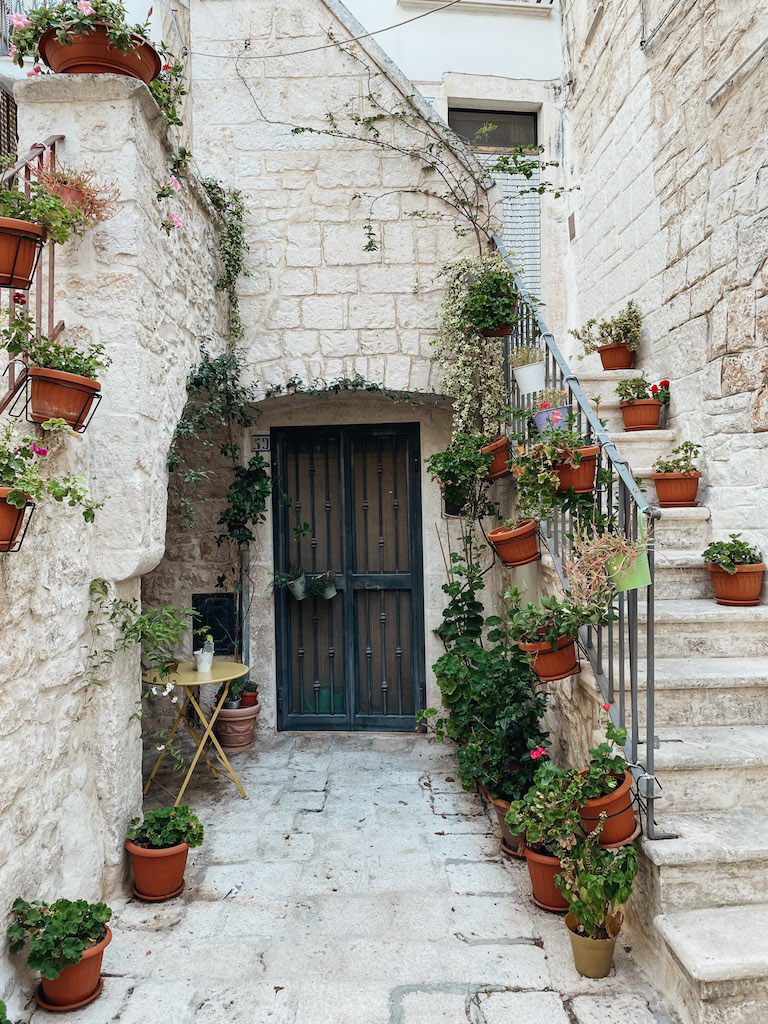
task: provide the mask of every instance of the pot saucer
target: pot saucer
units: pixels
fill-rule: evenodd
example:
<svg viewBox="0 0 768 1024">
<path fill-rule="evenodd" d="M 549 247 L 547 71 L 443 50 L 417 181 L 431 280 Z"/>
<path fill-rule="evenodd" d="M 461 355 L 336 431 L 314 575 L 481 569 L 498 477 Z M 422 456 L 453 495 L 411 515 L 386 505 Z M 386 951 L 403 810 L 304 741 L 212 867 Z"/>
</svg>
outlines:
<svg viewBox="0 0 768 1024">
<path fill-rule="evenodd" d="M 568 911 L 569 907 L 556 907 L 547 905 L 532 896 L 532 901 L 540 908 L 553 913 L 566 914 Z"/>
<path fill-rule="evenodd" d="M 93 1002 L 102 992 L 104 985 L 104 979 L 100 977 L 98 985 L 94 992 L 87 998 L 77 1003 L 65 1005 L 57 1005 L 48 1003 L 43 997 L 42 983 L 35 991 L 34 998 L 38 1006 L 50 1012 L 67 1012 L 79 1009 Z"/>
<path fill-rule="evenodd" d="M 171 893 L 160 896 L 151 896 L 143 894 L 136 889 L 134 885 L 132 889 L 133 894 L 140 900 L 144 902 L 160 902 L 168 900 L 177 896 L 182 892 L 185 887 L 185 882 L 183 881 L 180 887 Z"/>
<path fill-rule="evenodd" d="M 598 844 L 600 849 L 610 850 L 611 849 L 618 849 L 630 844 L 635 839 L 641 834 L 641 825 L 637 824 L 635 829 L 632 834 L 620 842 L 611 844 Z"/>
<path fill-rule="evenodd" d="M 517 859 L 524 860 L 524 855 L 519 853 L 508 845 L 502 836 L 501 843 L 501 851 L 504 856 Z"/>
</svg>

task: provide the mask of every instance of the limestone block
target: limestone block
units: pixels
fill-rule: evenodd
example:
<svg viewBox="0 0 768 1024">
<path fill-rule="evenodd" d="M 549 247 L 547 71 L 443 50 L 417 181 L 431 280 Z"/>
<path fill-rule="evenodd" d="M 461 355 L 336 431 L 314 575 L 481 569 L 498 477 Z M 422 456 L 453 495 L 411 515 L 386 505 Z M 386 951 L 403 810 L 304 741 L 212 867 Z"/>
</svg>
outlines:
<svg viewBox="0 0 768 1024">
<path fill-rule="evenodd" d="M 727 352 L 738 352 L 755 347 L 757 342 L 756 331 L 756 318 L 755 295 L 754 290 L 750 287 L 742 287 L 729 292 L 727 296 L 728 311 L 727 322 Z"/>
<path fill-rule="evenodd" d="M 732 356 L 728 355 L 723 359 L 722 368 L 722 395 L 732 395 L 741 392 L 757 390 L 763 379 L 763 367 L 765 360 L 765 354 L 757 351 Z"/>
<path fill-rule="evenodd" d="M 760 388 L 756 397 L 752 415 L 752 424 L 755 432 L 763 432 L 768 431 L 768 385 L 765 385 Z"/>
<path fill-rule="evenodd" d="M 331 267 L 338 266 L 355 266 L 380 262 L 380 254 L 376 252 L 364 251 L 365 240 L 361 227 L 344 225 L 325 224 L 322 229 L 323 233 L 323 262 Z"/>
<path fill-rule="evenodd" d="M 340 296 L 314 296 L 301 299 L 301 321 L 304 326 L 319 329 L 339 330 L 345 327 L 345 300 Z M 350 310 L 350 327 L 357 327 L 361 324 L 353 322 Z"/>
<path fill-rule="evenodd" d="M 322 330 L 319 335 L 320 352 L 325 356 L 338 358 L 354 355 L 360 351 L 360 346 L 357 332 L 349 330 L 339 331 Z"/>
<path fill-rule="evenodd" d="M 390 295 L 361 294 L 350 298 L 349 303 L 349 326 L 353 328 L 393 328 L 395 324 L 395 299 Z"/>
<path fill-rule="evenodd" d="M 358 270 L 354 267 L 329 268 L 321 266 L 316 269 L 316 286 L 317 294 L 341 294 L 345 293 L 354 294 L 358 293 Z"/>
</svg>

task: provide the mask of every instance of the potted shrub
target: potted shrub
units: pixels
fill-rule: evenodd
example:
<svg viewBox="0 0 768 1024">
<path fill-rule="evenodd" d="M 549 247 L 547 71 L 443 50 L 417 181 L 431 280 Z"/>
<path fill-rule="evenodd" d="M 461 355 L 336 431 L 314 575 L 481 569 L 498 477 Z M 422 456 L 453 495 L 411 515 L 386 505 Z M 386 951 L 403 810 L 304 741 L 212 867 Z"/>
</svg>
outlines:
<svg viewBox="0 0 768 1024">
<path fill-rule="evenodd" d="M 113 912 L 103 903 L 90 904 L 84 900 L 73 901 L 60 899 L 50 904 L 40 901 L 26 902 L 18 897 L 13 905 L 14 918 L 7 930 L 11 953 L 18 953 L 28 940 L 29 950 L 26 962 L 29 968 L 40 972 L 41 984 L 34 996 L 39 1006 L 56 1011 L 73 1010 L 86 1005 L 98 997 L 103 987 L 100 973 L 104 950 L 111 940 L 112 934 L 107 924 Z"/>
<path fill-rule="evenodd" d="M 12 36 L 14 62 L 22 67 L 27 56 L 37 65 L 40 58 L 56 73 L 79 74 L 117 74 L 139 78 L 148 85 L 161 72 L 161 61 L 157 52 L 147 39 L 148 24 L 131 26 L 127 25 L 124 6 L 115 0 L 63 0 L 56 5 L 42 6 L 28 10 L 23 22 L 18 22 Z"/>
<path fill-rule="evenodd" d="M 38 445 L 35 437 L 18 435 L 14 424 L 6 423 L 0 427 L 0 551 L 6 552 L 12 549 L 20 529 L 25 507 L 28 501 L 40 502 L 46 494 L 61 502 L 65 500 L 69 506 L 81 506 L 84 519 L 89 523 L 94 521 L 96 510 L 102 506 L 88 497 L 88 492 L 82 485 L 82 477 L 43 478 L 42 466 L 49 453 L 48 447 Z M 49 430 L 71 432 L 69 426 L 62 421 L 51 420 L 42 425 Z"/>
<path fill-rule="evenodd" d="M 131 820 L 125 844 L 131 859 L 134 880 L 133 893 L 142 900 L 153 902 L 169 899 L 179 894 L 184 889 L 184 875 L 189 849 L 202 845 L 204 833 L 202 824 L 186 804 L 173 807 L 163 807 L 144 812 L 143 821 L 137 817 Z"/>
<path fill-rule="evenodd" d="M 89 168 L 77 168 L 69 167 L 57 162 L 52 165 L 34 169 L 37 181 L 50 195 L 58 196 L 69 213 L 82 221 L 83 225 L 92 228 L 114 216 L 116 212 L 116 204 L 119 194 L 114 186 L 101 184 L 98 180 L 96 172 Z"/>
<path fill-rule="evenodd" d="M 307 596 L 307 577 L 304 569 L 300 566 L 291 565 L 289 569 L 288 573 L 277 573 L 274 578 L 274 585 L 276 589 L 286 588 L 297 601 L 303 601 Z"/>
<path fill-rule="evenodd" d="M 568 392 L 558 388 L 546 388 L 536 397 L 531 408 L 531 412 L 538 432 L 542 436 L 546 434 L 551 427 L 562 427 L 568 424 L 572 416 L 568 406 Z"/>
<path fill-rule="evenodd" d="M 658 505 L 663 508 L 686 507 L 693 507 L 697 505 L 696 499 L 701 473 L 696 469 L 695 460 L 700 456 L 701 446 L 688 442 L 684 442 L 673 450 L 669 458 L 658 457 L 653 467 L 654 471 L 651 475 L 656 487 Z"/>
<path fill-rule="evenodd" d="M 485 445 L 485 437 L 478 431 L 455 433 L 446 448 L 431 455 L 425 459 L 427 469 L 433 479 L 438 479 L 443 494 L 445 505 L 476 519 L 493 509 L 488 500 L 485 481 L 507 473 L 507 438 L 503 437 L 489 445 Z"/>
<path fill-rule="evenodd" d="M 240 707 L 255 707 L 258 702 L 258 688 L 256 683 L 248 678 L 241 683 L 243 687 L 240 699 Z"/>
<path fill-rule="evenodd" d="M 630 300 L 625 308 L 615 318 L 598 322 L 595 318 L 588 320 L 581 330 L 573 330 L 569 332 L 582 343 L 583 351 L 588 355 L 597 350 L 604 370 L 627 369 L 633 365 L 634 355 L 639 343 L 642 321 L 642 313 L 634 301 Z"/>
<path fill-rule="evenodd" d="M 328 600 L 332 599 L 337 593 L 337 589 L 335 585 L 335 574 L 331 569 L 321 574 L 307 577 L 307 588 L 309 593 L 313 596 Z"/>
<path fill-rule="evenodd" d="M 560 912 L 568 910 L 568 903 L 555 885 L 555 878 L 561 871 L 561 859 L 576 843 L 579 817 L 576 805 L 583 785 L 582 776 L 570 769 L 560 769 L 548 760 L 542 760 L 534 775 L 532 786 L 521 799 L 512 802 L 505 819 L 512 833 L 522 833 L 526 836 L 524 850 L 532 885 L 534 902 L 544 909 Z"/>
<path fill-rule="evenodd" d="M 616 392 L 619 397 L 625 431 L 654 430 L 659 429 L 659 418 L 662 407 L 668 405 L 670 400 L 670 380 L 665 380 L 653 385 L 643 377 L 620 381 L 616 387 Z"/>
<path fill-rule="evenodd" d="M 759 604 L 765 567 L 760 551 L 741 539 L 741 533 L 729 534 L 731 540 L 711 543 L 702 554 L 710 573 L 717 603 L 730 606 L 753 606 Z"/>
<path fill-rule="evenodd" d="M 597 473 L 597 460 L 600 453 L 599 445 L 589 444 L 586 438 L 568 425 L 551 425 L 541 439 L 530 447 L 528 457 L 531 472 L 544 472 L 557 474 L 557 490 L 564 492 L 572 491 L 577 494 L 590 493 L 594 490 Z"/>
<path fill-rule="evenodd" d="M 512 349 L 508 356 L 508 361 L 513 373 L 519 392 L 523 395 L 543 391 L 546 387 L 546 366 L 543 349 L 537 345 L 528 345 Z"/>
<path fill-rule="evenodd" d="M 511 268 L 498 254 L 489 254 L 483 258 L 483 264 L 478 273 L 468 280 L 463 303 L 463 316 L 467 323 L 485 336 L 501 336 L 510 334 L 519 318 L 516 313 L 518 297 Z"/>
<path fill-rule="evenodd" d="M 610 973 L 616 939 L 623 922 L 623 908 L 630 896 L 638 868 L 636 850 L 629 845 L 616 850 L 597 848 L 597 840 L 600 830 L 599 826 L 582 842 L 578 843 L 562 861 L 563 871 L 555 878 L 558 889 L 567 902 L 569 911 L 565 918 L 571 942 L 575 968 L 584 976 L 591 978 L 604 978 Z"/>
<path fill-rule="evenodd" d="M 79 233 L 81 226 L 80 216 L 69 212 L 58 196 L 52 195 L 36 182 L 30 182 L 30 197 L 18 189 L 5 189 L 0 192 L 0 286 L 26 291 L 31 285 L 43 241 L 51 239 L 62 244 L 67 241 L 71 232 Z"/>
<path fill-rule="evenodd" d="M 216 720 L 215 729 L 223 750 L 228 754 L 249 750 L 254 744 L 254 731 L 261 708 L 260 702 L 242 704 L 243 682 L 237 679 L 230 684 L 229 696 L 231 699 L 225 702 Z"/>
<path fill-rule="evenodd" d="M 34 422 L 42 424 L 51 419 L 62 419 L 74 430 L 82 432 L 86 427 L 96 394 L 100 393 L 101 385 L 95 377 L 110 361 L 104 357 L 104 345 L 92 342 L 85 351 L 78 350 L 75 346 L 56 341 L 52 342 L 45 335 L 35 338 L 33 318 L 17 313 L 4 329 L 5 348 L 12 355 L 26 354 L 31 364 L 27 370 L 29 381 L 29 418 Z"/>
<path fill-rule="evenodd" d="M 213 660 L 215 649 L 213 635 L 208 626 L 203 626 L 193 631 L 193 635 L 200 637 L 203 640 L 202 647 L 192 653 L 195 663 L 196 671 L 200 673 L 210 673 L 212 668 Z"/>
<path fill-rule="evenodd" d="M 622 751 L 627 739 L 626 729 L 617 727 L 609 720 L 606 732 L 606 741 L 594 749 L 590 749 L 591 759 L 589 766 L 582 773 L 585 782 L 581 793 L 579 814 L 585 834 L 595 831 L 602 820 L 599 844 L 607 848 L 625 845 L 633 840 L 640 831 L 634 816 L 632 789 L 633 780 Z"/>
</svg>

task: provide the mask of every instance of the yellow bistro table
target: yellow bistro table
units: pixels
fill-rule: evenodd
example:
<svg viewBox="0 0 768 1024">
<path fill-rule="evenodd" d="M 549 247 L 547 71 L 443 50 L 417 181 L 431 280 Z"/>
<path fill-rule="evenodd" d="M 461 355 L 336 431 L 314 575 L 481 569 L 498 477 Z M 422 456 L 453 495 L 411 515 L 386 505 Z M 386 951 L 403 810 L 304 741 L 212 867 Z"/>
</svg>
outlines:
<svg viewBox="0 0 768 1024">
<path fill-rule="evenodd" d="M 145 795 L 153 782 L 172 796 L 174 795 L 154 778 L 180 723 L 184 724 L 197 746 L 195 754 L 180 790 L 175 799 L 174 806 L 179 805 L 199 759 L 203 756 L 214 778 L 218 778 L 218 773 L 205 752 L 206 743 L 210 740 L 217 752 L 214 756 L 225 768 L 236 785 L 243 799 L 248 798 L 213 730 L 216 720 L 226 698 L 232 681 L 245 675 L 249 670 L 248 666 L 233 662 L 214 661 L 210 672 L 197 672 L 194 662 L 180 663 L 175 672 L 162 677 L 156 672 L 145 672 L 142 677 L 145 683 L 152 685 L 181 687 L 185 690 L 186 698 L 168 735 L 144 789 Z M 222 693 L 208 720 L 195 697 L 195 688 L 208 684 L 222 684 Z M 185 716 L 190 703 L 194 707 L 204 731 L 201 736 Z"/>
</svg>

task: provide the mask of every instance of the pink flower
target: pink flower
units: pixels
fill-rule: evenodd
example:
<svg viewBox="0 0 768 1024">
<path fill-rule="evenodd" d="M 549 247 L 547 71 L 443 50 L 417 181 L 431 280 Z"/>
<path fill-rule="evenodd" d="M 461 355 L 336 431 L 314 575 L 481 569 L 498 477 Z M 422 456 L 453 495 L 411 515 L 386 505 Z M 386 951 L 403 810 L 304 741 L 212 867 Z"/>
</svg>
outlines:
<svg viewBox="0 0 768 1024">
<path fill-rule="evenodd" d="M 153 12 L 153 7 L 151 6 L 148 11 L 147 16 L 147 20 L 150 18 Z"/>
<path fill-rule="evenodd" d="M 545 747 L 540 746 L 531 751 L 530 755 L 532 759 L 539 759 L 547 754 Z"/>
<path fill-rule="evenodd" d="M 15 56 L 17 52 L 17 48 L 12 41 L 9 48 L 9 55 L 12 60 Z"/>
<path fill-rule="evenodd" d="M 31 25 L 32 24 L 25 14 L 21 13 L 13 13 L 8 15 L 8 21 L 13 30 L 22 29 Z"/>
<path fill-rule="evenodd" d="M 40 447 L 33 443 L 30 446 L 31 451 L 36 455 L 40 457 L 45 457 L 48 453 L 48 449 L 44 447 Z"/>
<path fill-rule="evenodd" d="M 540 403 L 540 409 L 544 410 L 548 408 L 549 408 L 549 403 L 545 401 L 545 402 Z"/>
<path fill-rule="evenodd" d="M 606 704 L 602 704 L 602 706 L 603 710 L 608 711 L 609 711 L 611 706 L 609 703 L 604 703 Z"/>
<path fill-rule="evenodd" d="M 95 10 L 89 0 L 78 0 L 77 7 L 80 12 L 84 15 L 89 16 L 95 14 Z"/>
<path fill-rule="evenodd" d="M 181 192 L 183 187 L 179 180 L 174 176 L 172 174 L 170 181 L 170 186 L 173 190 L 177 192 Z"/>
<path fill-rule="evenodd" d="M 184 220 L 178 215 L 174 213 L 169 213 L 169 219 L 171 223 L 175 228 L 179 229 L 183 229 L 185 225 Z"/>
<path fill-rule="evenodd" d="M 27 77 L 35 77 L 40 74 L 42 70 L 39 65 L 35 65 L 31 71 L 27 72 Z"/>
<path fill-rule="evenodd" d="M 562 418 L 562 413 L 558 411 L 554 411 L 552 418 L 552 423 L 559 423 Z"/>
</svg>

